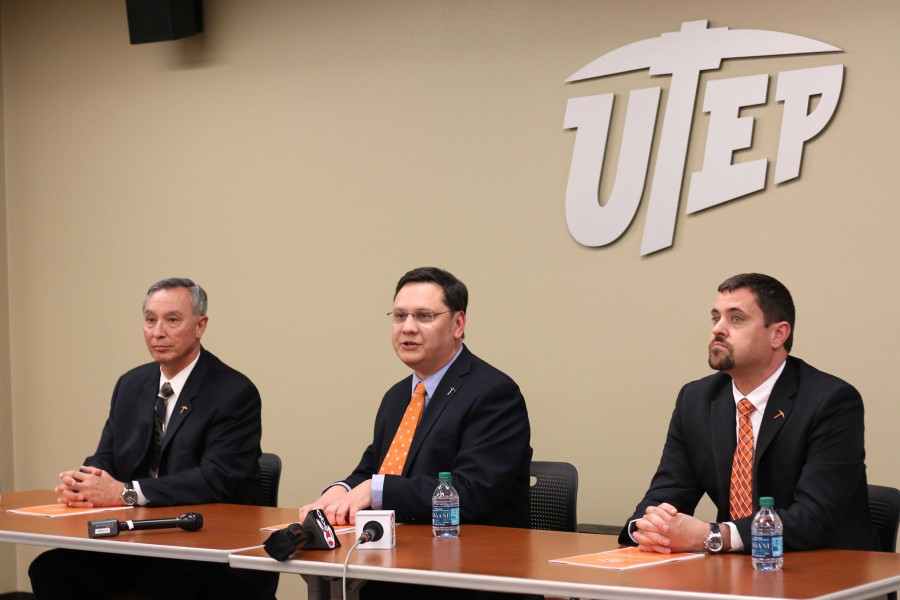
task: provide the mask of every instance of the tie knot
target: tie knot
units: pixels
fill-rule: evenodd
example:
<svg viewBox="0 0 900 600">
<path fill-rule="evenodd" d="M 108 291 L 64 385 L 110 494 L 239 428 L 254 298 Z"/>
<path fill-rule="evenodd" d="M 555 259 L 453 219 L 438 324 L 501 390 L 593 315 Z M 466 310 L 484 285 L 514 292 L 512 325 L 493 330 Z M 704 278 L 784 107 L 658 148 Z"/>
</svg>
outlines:
<svg viewBox="0 0 900 600">
<path fill-rule="evenodd" d="M 174 391 L 172 387 L 169 382 L 165 382 L 161 388 L 159 392 L 159 396 L 167 399 L 173 395 Z"/>
<path fill-rule="evenodd" d="M 414 391 L 414 396 L 420 396 L 424 398 L 426 394 L 424 383 L 420 381 L 417 385 Z"/>
<path fill-rule="evenodd" d="M 755 409 L 755 406 L 746 398 L 743 398 L 738 404 L 738 409 L 742 417 L 749 416 Z"/>
</svg>

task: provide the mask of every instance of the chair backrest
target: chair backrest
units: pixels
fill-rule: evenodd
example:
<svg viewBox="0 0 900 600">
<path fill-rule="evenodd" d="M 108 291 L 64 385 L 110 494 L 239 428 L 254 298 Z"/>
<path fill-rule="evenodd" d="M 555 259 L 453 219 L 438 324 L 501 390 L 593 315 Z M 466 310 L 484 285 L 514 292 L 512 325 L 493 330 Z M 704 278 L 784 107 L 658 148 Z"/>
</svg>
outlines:
<svg viewBox="0 0 900 600">
<path fill-rule="evenodd" d="M 263 506 L 276 507 L 278 502 L 278 495 L 282 466 L 282 462 L 279 456 L 273 453 L 262 453 L 259 459 L 259 463 L 261 472 L 261 484 L 263 495 Z"/>
<path fill-rule="evenodd" d="M 900 490 L 890 487 L 874 485 L 868 485 L 868 492 L 869 500 L 868 504 L 870 517 L 881 542 L 882 550 L 888 552 L 896 552 L 896 548 L 898 536 L 898 524 L 900 524 Z"/>
<path fill-rule="evenodd" d="M 575 532 L 577 524 L 576 509 L 577 499 L 578 477 L 576 468 L 569 463 L 561 462 L 532 461 L 530 468 L 532 483 L 530 487 L 530 526 L 533 529 Z"/>
</svg>

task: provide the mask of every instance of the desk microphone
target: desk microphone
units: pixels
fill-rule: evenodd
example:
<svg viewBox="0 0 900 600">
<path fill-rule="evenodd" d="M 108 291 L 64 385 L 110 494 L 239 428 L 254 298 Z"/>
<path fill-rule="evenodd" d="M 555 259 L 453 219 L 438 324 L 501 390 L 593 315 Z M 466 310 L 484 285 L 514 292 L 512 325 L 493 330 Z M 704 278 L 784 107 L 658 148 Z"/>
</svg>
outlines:
<svg viewBox="0 0 900 600">
<path fill-rule="evenodd" d="M 188 531 L 195 531 L 201 529 L 203 525 L 203 516 L 198 513 L 191 512 L 174 518 L 119 521 L 115 519 L 88 521 L 88 530 L 90 538 L 113 537 L 124 531 L 158 529 L 171 528 L 178 528 Z"/>
<path fill-rule="evenodd" d="M 316 549 L 333 550 L 341 545 L 336 536 L 334 530 L 321 509 L 309 511 L 302 524 L 292 523 L 286 528 L 273 532 L 264 544 L 265 551 L 273 558 L 280 561 L 287 560 L 299 549 Z"/>
<path fill-rule="evenodd" d="M 395 514 L 393 510 L 361 510 L 355 513 L 356 526 L 355 531 L 358 542 L 357 547 L 361 550 L 369 550 L 390 549 L 395 546 Z"/>
<path fill-rule="evenodd" d="M 382 538 L 384 531 L 382 524 L 377 521 L 373 520 L 368 522 L 364 525 L 362 533 L 359 537 L 359 543 L 361 544 L 371 542 L 377 542 Z"/>
</svg>

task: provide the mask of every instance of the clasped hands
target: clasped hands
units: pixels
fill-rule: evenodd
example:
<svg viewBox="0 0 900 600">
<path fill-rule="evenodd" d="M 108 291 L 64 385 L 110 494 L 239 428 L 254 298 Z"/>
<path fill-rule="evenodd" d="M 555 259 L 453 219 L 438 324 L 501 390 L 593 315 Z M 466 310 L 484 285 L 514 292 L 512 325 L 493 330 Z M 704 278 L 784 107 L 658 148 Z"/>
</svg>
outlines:
<svg viewBox="0 0 900 600">
<path fill-rule="evenodd" d="M 355 525 L 355 513 L 360 510 L 366 509 L 371 506 L 371 480 L 367 480 L 349 491 L 341 485 L 334 485 L 326 490 L 315 502 L 299 508 L 299 522 L 303 522 L 308 512 L 317 509 L 322 509 L 331 525 Z"/>
<path fill-rule="evenodd" d="M 632 533 L 633 539 L 639 544 L 638 548 L 643 551 L 661 553 L 705 551 L 704 542 L 710 530 L 709 523 L 680 512 L 673 506 L 667 503 L 663 503 L 659 505 L 647 507 L 644 516 L 634 521 L 635 529 Z"/>
<path fill-rule="evenodd" d="M 91 466 L 83 466 L 77 470 L 63 471 L 59 476 L 61 483 L 55 487 L 55 492 L 61 495 L 57 498 L 57 503 L 64 504 L 71 507 L 86 508 L 122 505 L 121 493 L 125 485 L 115 479 L 105 471 Z"/>
</svg>

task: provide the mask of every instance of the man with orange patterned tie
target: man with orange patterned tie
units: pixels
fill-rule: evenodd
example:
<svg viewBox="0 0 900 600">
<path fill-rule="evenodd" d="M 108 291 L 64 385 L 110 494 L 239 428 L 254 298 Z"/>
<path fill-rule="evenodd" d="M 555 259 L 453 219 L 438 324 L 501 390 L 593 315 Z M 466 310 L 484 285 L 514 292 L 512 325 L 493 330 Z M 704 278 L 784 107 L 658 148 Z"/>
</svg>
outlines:
<svg viewBox="0 0 900 600">
<path fill-rule="evenodd" d="M 466 286 L 449 272 L 428 266 L 407 272 L 397 283 L 390 319 L 394 351 L 413 373 L 392 387 L 384 397 L 376 415 L 373 441 L 364 452 L 360 463 L 347 478 L 327 488 L 318 500 L 300 509 L 301 523 L 309 510 L 321 508 L 332 524 L 353 523 L 356 511 L 369 508 L 394 510 L 398 522 L 426 524 L 431 523 L 431 496 L 437 486 L 439 471 L 450 471 L 460 497 L 461 523 L 527 527 L 529 523 L 530 424 L 523 395 L 512 379 L 472 354 L 463 343 L 468 297 Z M 379 582 L 369 582 L 362 590 L 363 597 L 438 597 L 443 592 L 455 597 L 473 597 L 473 593 L 454 590 L 429 589 L 426 596 L 420 587 L 391 585 L 389 591 Z"/>
<path fill-rule="evenodd" d="M 620 535 L 620 544 L 638 545 L 642 550 L 665 553 L 682 551 L 749 552 L 752 515 L 761 495 L 774 497 L 776 509 L 784 525 L 784 544 L 787 551 L 829 548 L 880 550 L 869 516 L 864 443 L 864 411 L 861 396 L 851 385 L 790 356 L 795 320 L 794 304 L 789 291 L 773 277 L 752 273 L 733 276 L 719 286 L 713 313 L 708 364 L 719 373 L 685 385 L 677 398 L 660 464 L 648 491 Z M 718 508 L 717 521 L 710 524 L 692 516 L 704 492 Z"/>
</svg>

